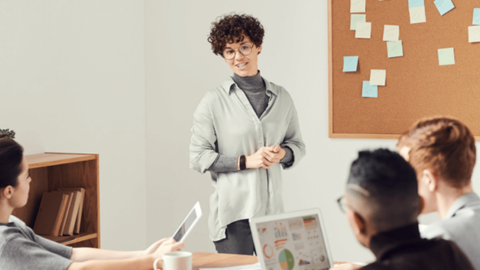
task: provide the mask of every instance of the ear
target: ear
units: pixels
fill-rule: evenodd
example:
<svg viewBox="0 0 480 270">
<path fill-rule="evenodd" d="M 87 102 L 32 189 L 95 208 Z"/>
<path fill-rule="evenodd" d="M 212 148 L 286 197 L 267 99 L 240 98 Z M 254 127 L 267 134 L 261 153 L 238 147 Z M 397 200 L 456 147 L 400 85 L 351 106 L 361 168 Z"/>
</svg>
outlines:
<svg viewBox="0 0 480 270">
<path fill-rule="evenodd" d="M 257 47 L 259 51 L 258 50 L 258 54 L 260 54 L 262 50 L 262 45 L 264 44 L 261 45 Z"/>
<path fill-rule="evenodd" d="M 425 169 L 424 171 L 423 169 L 422 177 L 420 180 L 422 185 L 426 185 L 427 189 L 431 192 L 433 192 L 437 190 L 438 188 L 439 180 L 440 180 L 435 171 L 429 169 Z"/>
<path fill-rule="evenodd" d="M 359 235 L 366 235 L 366 223 L 364 219 L 359 213 L 355 212 L 353 212 L 353 219 L 355 226 L 356 233 Z"/>
<path fill-rule="evenodd" d="M 410 147 L 406 146 L 403 146 L 399 151 L 400 156 L 401 156 L 408 162 L 409 162 L 410 156 Z"/>
<path fill-rule="evenodd" d="M 10 199 L 12 196 L 14 192 L 14 190 L 12 186 L 8 186 L 4 188 L 1 193 L 2 193 L 3 197 L 7 198 L 5 199 Z"/>
</svg>

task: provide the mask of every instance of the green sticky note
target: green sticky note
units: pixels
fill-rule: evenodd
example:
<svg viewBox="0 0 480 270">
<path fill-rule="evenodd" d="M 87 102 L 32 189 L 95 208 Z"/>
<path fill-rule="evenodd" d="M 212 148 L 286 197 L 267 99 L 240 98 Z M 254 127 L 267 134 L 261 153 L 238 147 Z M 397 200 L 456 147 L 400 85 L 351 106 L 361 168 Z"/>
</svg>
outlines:
<svg viewBox="0 0 480 270">
<path fill-rule="evenodd" d="M 443 49 L 438 49 L 439 64 L 440 66 L 445 65 L 453 65 L 455 64 L 454 49 L 455 48 L 445 48 Z"/>
<path fill-rule="evenodd" d="M 363 81 L 362 90 L 362 97 L 377 98 L 378 96 L 378 86 L 376 85 L 370 85 L 370 82 L 368 81 Z"/>
<path fill-rule="evenodd" d="M 399 41 L 391 41 L 387 42 L 388 59 L 389 58 L 398 57 L 402 57 L 403 55 L 403 45 L 401 40 Z"/>
<path fill-rule="evenodd" d="M 356 30 L 356 23 L 359 22 L 366 22 L 366 15 L 364 14 L 351 14 L 351 19 L 350 30 Z"/>
</svg>

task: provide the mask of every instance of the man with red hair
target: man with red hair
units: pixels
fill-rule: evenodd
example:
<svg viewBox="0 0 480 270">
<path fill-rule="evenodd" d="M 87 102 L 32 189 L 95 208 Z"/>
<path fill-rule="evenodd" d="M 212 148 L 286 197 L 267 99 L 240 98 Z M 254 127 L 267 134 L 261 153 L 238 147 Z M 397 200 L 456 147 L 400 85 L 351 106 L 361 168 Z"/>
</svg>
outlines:
<svg viewBox="0 0 480 270">
<path fill-rule="evenodd" d="M 418 183 L 418 191 L 423 201 L 423 214 L 437 212 L 441 220 L 430 225 L 422 232 L 422 236 L 429 239 L 440 237 L 454 242 L 465 252 L 475 269 L 480 270 L 480 198 L 473 190 L 471 178 L 476 159 L 476 150 L 474 137 L 468 128 L 458 120 L 441 117 L 423 119 L 414 124 L 399 140 L 397 147 L 400 153 L 412 166 L 416 171 Z"/>
</svg>

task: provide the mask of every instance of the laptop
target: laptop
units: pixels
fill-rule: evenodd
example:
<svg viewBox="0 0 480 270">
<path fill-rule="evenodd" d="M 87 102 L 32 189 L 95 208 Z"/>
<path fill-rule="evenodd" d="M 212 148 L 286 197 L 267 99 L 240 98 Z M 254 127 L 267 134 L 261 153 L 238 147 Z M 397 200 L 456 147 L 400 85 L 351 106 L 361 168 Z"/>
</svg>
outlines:
<svg viewBox="0 0 480 270">
<path fill-rule="evenodd" d="M 326 235 L 325 228 L 319 209 L 312 209 L 252 218 L 249 220 L 256 251 L 262 270 L 327 270 L 334 265 L 329 248 Z"/>
</svg>

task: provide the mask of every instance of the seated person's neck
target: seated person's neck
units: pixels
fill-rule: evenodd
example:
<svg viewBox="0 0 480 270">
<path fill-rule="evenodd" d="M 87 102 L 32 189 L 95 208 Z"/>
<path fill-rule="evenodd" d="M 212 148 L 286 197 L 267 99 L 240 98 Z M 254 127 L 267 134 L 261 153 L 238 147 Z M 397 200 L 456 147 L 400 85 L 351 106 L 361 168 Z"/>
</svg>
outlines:
<svg viewBox="0 0 480 270">
<path fill-rule="evenodd" d="M 474 192 L 471 182 L 469 184 L 463 187 L 459 188 L 452 187 L 447 185 L 443 185 L 439 186 L 439 189 L 436 196 L 437 200 L 437 210 L 440 218 L 443 219 L 445 218 L 448 212 L 456 200 L 464 195 Z"/>
</svg>

